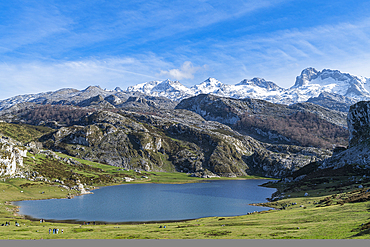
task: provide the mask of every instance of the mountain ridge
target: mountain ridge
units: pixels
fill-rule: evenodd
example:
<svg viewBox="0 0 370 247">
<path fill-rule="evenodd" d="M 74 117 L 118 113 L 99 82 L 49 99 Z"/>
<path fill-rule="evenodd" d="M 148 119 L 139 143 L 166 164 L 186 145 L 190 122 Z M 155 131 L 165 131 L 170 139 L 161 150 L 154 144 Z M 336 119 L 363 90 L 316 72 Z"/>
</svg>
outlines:
<svg viewBox="0 0 370 247">
<path fill-rule="evenodd" d="M 90 86 L 85 89 L 81 90 L 70 88 L 64 88 L 56 91 L 44 92 L 36 94 L 19 95 L 0 101 L 0 111 L 11 107 L 16 104 L 27 102 L 31 102 L 47 104 L 71 104 L 75 105 L 82 101 L 95 96 L 100 95 L 104 98 L 111 95 L 117 96 L 123 101 L 127 100 L 130 96 L 137 96 L 137 94 L 142 96 L 163 97 L 176 102 L 201 94 L 210 94 L 237 99 L 243 99 L 248 98 L 265 100 L 274 103 L 289 105 L 308 101 L 312 103 L 317 103 L 322 106 L 331 109 L 342 111 L 348 111 L 350 105 L 359 101 L 370 100 L 370 79 L 364 77 L 351 75 L 348 73 L 343 73 L 338 70 L 325 69 L 320 71 L 310 67 L 303 70 L 299 76 L 297 76 L 294 85 L 289 88 L 283 88 L 271 81 L 268 81 L 262 78 L 245 79 L 240 82 L 233 85 L 225 84 L 214 78 L 210 77 L 204 81 L 191 87 L 187 87 L 183 85 L 178 81 L 172 81 L 168 79 L 163 81 L 151 81 L 130 86 L 125 91 L 118 87 L 113 90 L 109 90 L 103 89 L 98 86 Z M 68 100 L 73 97 L 74 101 Z"/>
</svg>

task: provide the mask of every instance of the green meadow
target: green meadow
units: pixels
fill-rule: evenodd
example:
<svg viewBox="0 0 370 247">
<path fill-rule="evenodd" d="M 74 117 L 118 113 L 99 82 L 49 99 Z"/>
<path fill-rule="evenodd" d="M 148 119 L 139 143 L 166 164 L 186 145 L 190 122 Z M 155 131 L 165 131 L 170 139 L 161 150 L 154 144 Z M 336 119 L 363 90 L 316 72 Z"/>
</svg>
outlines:
<svg viewBox="0 0 370 247">
<path fill-rule="evenodd" d="M 18 214 L 18 208 L 10 203 L 14 201 L 59 198 L 77 195 L 79 191 L 62 188 L 60 183 L 54 182 L 55 179 L 62 180 L 72 187 L 77 179 L 91 188 L 129 183 L 124 178 L 131 178 L 135 179 L 133 183 L 178 183 L 201 182 L 211 180 L 192 177 L 185 173 L 169 172 L 138 172 L 75 158 L 79 163 L 75 164 L 41 154 L 34 154 L 28 153 L 28 157 L 24 159 L 24 171 L 36 171 L 49 179 L 45 181 L 32 181 L 20 178 L 0 179 L 0 239 L 370 239 L 370 205 L 368 189 L 370 184 L 364 184 L 364 189 L 358 189 L 358 185 L 341 183 L 347 178 L 326 179 L 325 182 L 318 181 L 316 185 L 304 184 L 291 193 L 289 198 L 262 204 L 275 209 L 236 217 L 214 217 L 175 222 L 160 223 L 120 224 L 81 224 L 74 222 L 55 222 L 47 221 L 42 223 L 38 220 L 32 220 Z M 19 125 L 1 123 L 0 131 L 24 143 L 51 131 L 47 128 L 39 128 L 25 125 L 18 129 Z M 261 179 L 261 177 L 247 176 L 239 178 L 221 178 L 224 179 Z M 59 228 L 59 234 L 49 234 L 49 229 Z M 72 158 L 64 154 L 57 153 L 62 158 Z M 1 226 L 6 222 L 11 222 L 8 226 Z M 309 196 L 304 197 L 304 192 L 308 192 Z M 15 226 L 16 221 L 20 226 Z M 266 182 L 272 181 L 266 178 Z"/>
<path fill-rule="evenodd" d="M 352 202 L 348 198 L 364 195 L 364 190 L 354 189 L 341 193 L 330 192 L 324 193 L 320 187 L 320 196 L 299 197 L 299 193 L 289 198 L 263 204 L 276 209 L 234 217 L 217 217 L 203 218 L 185 221 L 163 223 L 146 223 L 106 224 L 102 223 L 92 224 L 86 224 L 62 222 L 41 222 L 37 220 L 31 220 L 17 214 L 17 207 L 11 204 L 12 201 L 25 200 L 34 200 L 52 198 L 64 198 L 70 194 L 77 194 L 77 191 L 69 190 L 59 187 L 57 183 L 40 181 L 31 181 L 14 177 L 13 179 L 0 180 L 0 239 L 368 239 L 370 235 L 370 201 Z M 126 176 L 136 178 L 136 183 L 177 183 L 200 182 L 205 180 L 181 173 L 147 172 L 138 173 L 132 170 L 128 171 L 105 165 L 79 159 L 82 165 L 77 168 L 59 161 L 60 174 L 51 169 L 55 174 L 47 174 L 52 178 L 67 176 L 71 168 L 82 180 L 85 176 L 90 179 L 94 177 L 92 186 L 104 186 L 127 183 L 121 179 Z M 25 167 L 41 169 L 42 164 L 46 166 L 50 162 L 57 162 L 40 154 L 25 158 Z M 59 234 L 49 234 L 49 228 L 59 228 Z M 4 222 L 10 222 L 9 226 L 1 226 Z M 85 169 L 83 165 L 87 165 L 90 169 Z M 16 221 L 21 226 L 15 226 Z M 110 178 L 103 181 L 103 177 Z M 315 195 L 314 190 L 309 193 Z"/>
</svg>

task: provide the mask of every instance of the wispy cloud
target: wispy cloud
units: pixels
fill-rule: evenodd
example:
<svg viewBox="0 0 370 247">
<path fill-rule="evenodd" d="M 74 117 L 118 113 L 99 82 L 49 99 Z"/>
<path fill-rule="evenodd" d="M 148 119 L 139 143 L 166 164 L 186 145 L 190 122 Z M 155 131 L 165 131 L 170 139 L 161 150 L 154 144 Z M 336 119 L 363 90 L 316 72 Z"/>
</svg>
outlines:
<svg viewBox="0 0 370 247">
<path fill-rule="evenodd" d="M 306 67 L 327 68 L 337 69 L 354 74 L 370 77 L 370 36 L 370 18 L 358 12 L 352 13 L 350 18 L 347 9 L 339 6 L 346 1 L 321 4 L 327 7 L 337 6 L 337 10 L 343 11 L 340 16 L 326 18 L 320 9 L 320 18 L 315 21 L 316 3 L 297 3 L 291 0 L 235 0 L 231 5 L 229 1 L 201 1 L 193 0 L 185 1 L 129 1 L 51 1 L 42 0 L 35 2 L 27 2 L 23 5 L 8 4 L 11 8 L 0 8 L 0 73 L 1 99 L 19 94 L 52 90 L 62 87 L 72 87 L 81 89 L 90 85 L 99 85 L 107 88 L 124 87 L 147 81 L 171 78 L 190 86 L 200 82 L 209 77 L 214 77 L 225 83 L 231 84 L 254 77 L 263 77 L 285 87 L 293 85 L 296 76 Z M 295 15 L 299 12 L 306 15 L 301 20 Z M 287 8 L 290 12 L 284 15 Z M 301 11 L 302 4 L 306 7 Z"/>
<path fill-rule="evenodd" d="M 197 32 L 206 27 L 232 19 L 238 18 L 258 10 L 276 5 L 289 0 L 274 1 L 270 0 L 237 0 L 230 4 L 226 1 L 199 1 L 193 0 L 185 2 L 180 0 L 172 1 L 111 1 L 107 3 L 98 1 L 93 3 L 87 2 L 76 3 L 66 2 L 58 2 L 58 4 L 42 0 L 37 4 L 27 4 L 11 8 L 15 14 L 6 25 L 0 25 L 0 30 L 3 35 L 0 39 L 0 52 L 18 54 L 19 56 L 29 58 L 35 55 L 56 58 L 72 57 L 74 59 L 91 51 L 97 55 L 109 51 L 110 54 L 126 52 L 129 47 L 135 47 L 159 40 L 172 39 L 178 39 L 180 35 L 186 35 L 192 32 Z M 142 51 L 146 52 L 152 47 L 141 47 Z M 166 46 L 170 46 L 171 42 L 165 42 Z"/>
<path fill-rule="evenodd" d="M 122 88 L 126 88 L 131 85 L 157 79 L 156 75 L 161 68 L 168 68 L 170 64 L 151 54 L 134 57 L 113 58 L 101 59 L 89 59 L 74 61 L 55 62 L 53 63 L 36 61 L 38 62 L 12 63 L 0 63 L 0 89 L 1 87 L 0 100 L 17 95 L 42 92 L 45 91 L 56 90 L 60 88 L 70 88 L 83 89 L 90 85 L 98 85 L 104 88 L 111 89 L 117 86 Z"/>
<path fill-rule="evenodd" d="M 33 44 L 43 42 L 52 36 L 62 34 L 68 31 L 68 28 L 72 22 L 72 19 L 61 14 L 58 9 L 51 5 L 46 5 L 38 4 L 35 6 L 29 6 L 26 4 L 21 4 L 12 9 L 11 13 L 15 16 L 6 19 L 8 20 L 0 26 L 0 31 L 2 34 L 0 38 L 0 46 L 2 49 L 0 52 L 5 53 L 16 51 L 19 48 L 24 47 L 28 47 Z"/>
<path fill-rule="evenodd" d="M 370 47 L 370 17 L 361 21 L 350 23 L 339 23 L 335 25 L 326 25 L 298 30 L 296 29 L 279 31 L 261 35 L 246 36 L 237 40 L 229 40 L 225 42 L 219 42 L 209 48 L 212 55 L 208 55 L 215 61 L 223 60 L 223 64 L 233 64 L 234 66 L 231 71 L 227 70 L 229 75 L 235 78 L 260 76 L 267 77 L 284 87 L 289 87 L 294 84 L 295 76 L 300 74 L 301 70 L 307 67 L 315 67 L 318 69 L 322 69 L 326 68 L 337 69 L 354 74 L 370 77 L 370 69 L 364 70 L 365 67 L 370 68 L 370 50 L 367 48 Z M 220 70 L 218 63 L 206 62 L 213 70 Z M 220 79 L 232 80 L 227 74 L 223 74 Z"/>
<path fill-rule="evenodd" d="M 194 67 L 192 63 L 189 61 L 185 61 L 182 65 L 180 69 L 171 69 L 167 71 L 161 70 L 161 73 L 160 71 L 159 76 L 168 76 L 169 78 L 178 80 L 185 79 L 192 79 L 194 78 L 194 74 L 199 70 L 203 68 L 203 69 L 207 66 L 199 67 Z"/>
</svg>

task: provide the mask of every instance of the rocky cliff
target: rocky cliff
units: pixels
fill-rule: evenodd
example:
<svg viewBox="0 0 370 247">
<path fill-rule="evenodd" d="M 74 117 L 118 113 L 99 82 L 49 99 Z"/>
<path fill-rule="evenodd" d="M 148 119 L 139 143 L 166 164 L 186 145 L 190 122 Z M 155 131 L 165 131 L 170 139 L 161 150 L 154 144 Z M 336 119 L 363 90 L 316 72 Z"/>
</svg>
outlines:
<svg viewBox="0 0 370 247">
<path fill-rule="evenodd" d="M 1 138 L 0 136 L 0 176 L 11 176 L 15 174 L 22 166 L 23 168 L 23 157 L 26 157 L 27 151 L 27 149 L 19 143 L 7 137 L 2 136 Z"/>
<path fill-rule="evenodd" d="M 370 124 L 370 101 L 361 101 L 351 106 L 348 115 L 347 119 L 349 134 L 349 140 L 347 149 L 342 149 L 335 153 L 331 158 L 324 161 L 320 167 L 323 168 L 333 167 L 336 168 L 342 167 L 346 165 L 358 165 L 366 169 L 370 168 Z"/>
<path fill-rule="evenodd" d="M 46 147 L 57 151 L 61 151 L 76 157 L 131 169 L 140 169 L 150 171 L 175 171 L 184 172 L 203 177 L 218 176 L 232 177 L 253 174 L 272 177 L 282 177 L 291 170 L 296 170 L 310 162 L 326 158 L 332 153 L 320 149 L 263 144 L 248 136 L 243 135 L 235 131 L 228 126 L 214 121 L 207 121 L 199 115 L 187 110 L 179 109 L 177 110 L 159 110 L 151 114 L 144 114 L 136 112 L 121 111 L 117 112 L 105 111 L 97 111 L 82 118 L 77 125 L 60 128 L 51 134 L 44 136 L 40 139 Z"/>
<path fill-rule="evenodd" d="M 176 109 L 186 109 L 194 112 L 200 115 L 207 120 L 212 121 L 217 121 L 221 123 L 226 124 L 243 134 L 249 135 L 263 142 L 309 146 L 332 148 L 333 144 L 345 145 L 348 137 L 348 132 L 346 129 L 346 113 L 331 110 L 311 103 L 299 103 L 288 106 L 287 105 L 275 104 L 264 100 L 252 99 L 243 99 L 241 100 L 210 95 L 203 94 L 183 100 L 176 107 Z"/>
</svg>

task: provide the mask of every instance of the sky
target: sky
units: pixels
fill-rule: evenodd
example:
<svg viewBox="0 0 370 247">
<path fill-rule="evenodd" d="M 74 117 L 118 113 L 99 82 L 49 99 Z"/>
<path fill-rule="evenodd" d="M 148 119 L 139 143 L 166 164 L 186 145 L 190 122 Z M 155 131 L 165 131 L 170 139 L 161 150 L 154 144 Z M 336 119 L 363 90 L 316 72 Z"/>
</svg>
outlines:
<svg viewBox="0 0 370 247">
<path fill-rule="evenodd" d="M 243 80 L 258 77 L 274 82 L 284 88 L 291 87 L 304 68 L 313 67 L 318 70 L 333 69 L 359 76 L 370 77 L 370 1 L 328 0 L 324 1 L 274 0 L 193 1 L 109 0 L 90 0 L 86 1 L 52 0 L 0 1 L 0 99 L 4 99 L 17 95 L 53 91 L 62 88 L 84 89 L 90 85 L 97 85 L 107 89 L 122 88 L 154 80 L 178 80 L 184 85 L 190 87 L 212 77 L 226 84 L 235 84 Z"/>
</svg>

